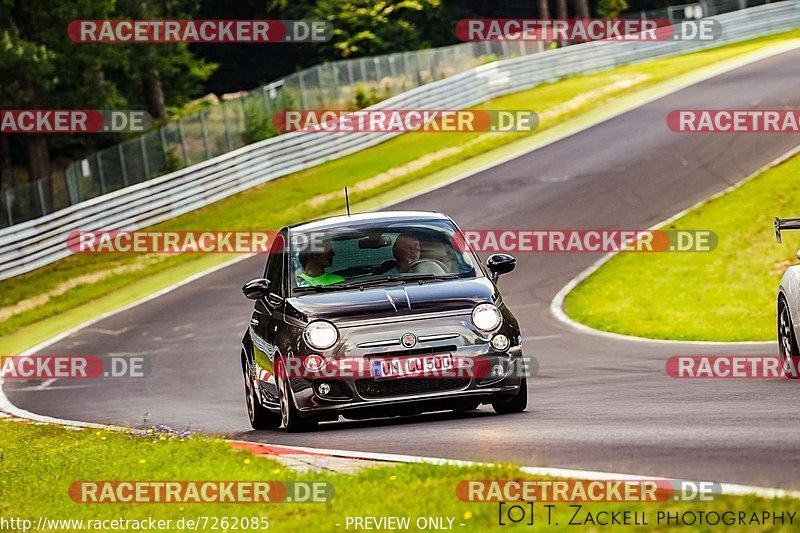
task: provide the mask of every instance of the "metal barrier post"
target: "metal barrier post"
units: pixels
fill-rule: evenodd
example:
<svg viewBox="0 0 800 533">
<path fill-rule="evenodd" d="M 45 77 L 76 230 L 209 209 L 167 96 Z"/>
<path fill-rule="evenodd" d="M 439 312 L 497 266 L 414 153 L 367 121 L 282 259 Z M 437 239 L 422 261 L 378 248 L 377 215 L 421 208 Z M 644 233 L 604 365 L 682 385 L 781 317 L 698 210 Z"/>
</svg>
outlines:
<svg viewBox="0 0 800 533">
<path fill-rule="evenodd" d="M 100 156 L 101 152 L 97 152 L 95 155 L 98 170 L 98 174 L 100 182 L 101 190 L 101 194 L 105 194 L 107 189 L 101 158 Z"/>
<path fill-rule="evenodd" d="M 126 163 L 121 143 L 117 145 L 119 158 L 120 158 L 120 166 L 122 173 L 123 182 L 123 186 L 128 187 L 128 175 L 126 167 Z"/>
<path fill-rule="evenodd" d="M 184 161 L 187 165 L 190 164 L 187 153 L 187 149 L 185 143 L 182 125 L 180 119 L 177 123 L 177 128 L 179 139 L 181 145 L 183 156 Z"/>
<path fill-rule="evenodd" d="M 199 116 L 200 116 L 201 127 L 203 139 L 204 148 L 207 160 L 208 159 L 212 158 L 211 154 L 208 141 L 208 133 L 206 119 L 206 113 L 200 112 Z"/>
<path fill-rule="evenodd" d="M 45 198 L 44 192 L 42 186 L 42 179 L 38 179 L 40 180 L 36 180 L 36 185 L 38 193 L 42 215 L 46 215 L 48 213 Z"/>
<path fill-rule="evenodd" d="M 165 167 L 167 167 L 169 158 L 168 155 L 169 154 L 166 140 L 166 136 L 165 132 L 166 126 L 159 128 L 159 132 L 164 161 L 165 163 Z"/>
<path fill-rule="evenodd" d="M 15 225 L 13 220 L 11 203 L 12 201 L 8 189 L 3 192 L 6 200 L 5 204 L 9 226 Z"/>
<path fill-rule="evenodd" d="M 145 135 L 141 135 L 139 138 L 140 148 L 143 164 L 145 176 L 145 180 L 149 179 L 150 175 L 150 170 L 149 163 L 147 155 L 146 147 L 144 139 L 145 139 Z"/>
<path fill-rule="evenodd" d="M 76 168 L 74 164 L 70 164 L 65 171 L 65 178 L 70 206 L 80 202 L 80 191 L 79 182 L 76 178 L 75 171 L 76 173 Z"/>
</svg>

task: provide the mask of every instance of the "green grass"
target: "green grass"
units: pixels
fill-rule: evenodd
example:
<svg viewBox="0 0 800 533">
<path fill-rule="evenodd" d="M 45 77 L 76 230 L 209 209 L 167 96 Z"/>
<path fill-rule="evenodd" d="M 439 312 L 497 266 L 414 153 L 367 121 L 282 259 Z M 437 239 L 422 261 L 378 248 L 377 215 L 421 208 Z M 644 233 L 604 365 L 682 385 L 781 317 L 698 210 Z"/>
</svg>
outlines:
<svg viewBox="0 0 800 533">
<path fill-rule="evenodd" d="M 31 519 L 35 525 L 41 515 L 50 519 L 197 519 L 201 517 L 268 517 L 270 531 L 345 531 L 346 517 L 429 516 L 454 518 L 454 531 L 531 530 L 529 526 L 498 526 L 498 503 L 463 502 L 456 497 L 455 489 L 460 480 L 517 479 L 537 479 L 522 473 L 513 465 L 467 467 L 412 464 L 363 469 L 354 475 L 299 473 L 286 469 L 270 459 L 254 457 L 219 440 L 205 437 L 161 440 L 158 435 L 130 437 L 123 433 L 90 430 L 76 431 L 61 428 L 0 421 L 0 517 Z M 267 481 L 318 481 L 333 484 L 334 496 L 329 503 L 221 504 L 84 504 L 74 502 L 68 495 L 68 486 L 77 481 L 106 481 L 204 481 L 208 480 Z M 752 512 L 792 512 L 797 510 L 797 500 L 726 496 L 712 502 L 652 503 L 597 503 L 584 505 L 581 514 L 620 511 L 643 512 L 648 522 L 648 529 L 689 531 L 697 528 L 657 525 L 657 512 L 719 511 Z M 568 525 L 574 510 L 565 503 L 556 503 L 549 526 L 542 503 L 533 506 L 536 528 L 550 531 L 615 530 L 614 526 L 577 527 Z M 794 529 L 788 523 L 782 527 L 730 526 L 731 531 L 788 531 Z"/>
<path fill-rule="evenodd" d="M 424 178 L 464 162 L 478 161 L 480 155 L 511 143 L 546 134 L 541 132 L 623 96 L 723 60 L 757 50 L 765 45 L 800 36 L 800 30 L 687 55 L 627 66 L 604 72 L 565 79 L 487 102 L 478 109 L 533 109 L 544 115 L 539 132 L 496 135 L 459 133 L 411 133 L 402 135 L 373 148 L 296 173 L 244 192 L 157 226 L 156 230 L 272 230 L 287 224 L 323 215 L 341 207 L 341 199 L 336 196 L 315 204 L 308 201 L 315 196 L 336 193 L 346 185 L 355 186 L 351 199 L 357 204 L 396 191 L 408 192 L 408 186 L 424 182 Z M 93 317 L 117 308 L 231 258 L 222 255 L 202 256 L 198 254 L 157 256 L 103 255 L 84 255 L 71 256 L 30 273 L 0 282 L 0 310 L 53 291 L 65 284 L 81 281 L 61 294 L 13 314 L 0 323 L 0 354 L 13 354 Z M 359 189 L 358 185 L 379 174 L 416 161 L 416 167 L 389 180 Z M 452 150 L 447 156 L 433 161 L 418 163 L 423 156 L 444 149 Z M 633 87 L 616 86 L 615 81 L 637 79 Z M 99 281 L 80 277 L 110 272 Z M 560 108 L 566 101 L 577 105 Z"/>
<path fill-rule="evenodd" d="M 767 341 L 775 338 L 776 304 L 775 298 L 778 284 L 785 267 L 798 263 L 795 254 L 800 245 L 800 235 L 785 231 L 782 245 L 776 245 L 772 224 L 773 216 L 790 217 L 800 215 L 800 201 L 796 192 L 800 186 L 800 155 L 757 176 L 740 187 L 689 212 L 664 228 L 671 229 L 702 229 L 716 232 L 719 244 L 714 251 L 706 253 L 619 254 L 568 295 L 565 302 L 567 314 L 576 320 L 600 330 L 659 339 L 726 341 Z"/>
</svg>

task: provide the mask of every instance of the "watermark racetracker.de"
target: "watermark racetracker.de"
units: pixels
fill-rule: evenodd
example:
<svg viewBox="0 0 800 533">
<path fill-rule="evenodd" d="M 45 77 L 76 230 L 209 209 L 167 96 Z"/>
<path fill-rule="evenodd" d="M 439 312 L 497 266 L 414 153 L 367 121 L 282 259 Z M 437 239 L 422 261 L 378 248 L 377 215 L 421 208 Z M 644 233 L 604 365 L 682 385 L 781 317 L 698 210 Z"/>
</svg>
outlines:
<svg viewBox="0 0 800 533">
<path fill-rule="evenodd" d="M 321 43 L 329 41 L 333 34 L 333 26 L 329 21 L 321 20 L 263 20 L 76 20 L 70 23 L 67 29 L 67 35 L 75 43 L 129 43 L 133 44 L 154 43 L 300 43 Z"/>
<path fill-rule="evenodd" d="M 531 229 L 473 229 L 456 232 L 451 238 L 453 246 L 459 251 L 544 253 L 559 252 L 583 253 L 620 251 L 651 252 L 711 252 L 717 247 L 717 235 L 711 230 Z M 273 253 L 286 251 L 285 239 L 276 231 L 240 231 L 236 230 L 216 231 L 205 230 L 193 231 L 160 231 L 94 230 L 90 231 L 73 231 L 68 235 L 66 244 L 71 253 L 105 254 L 133 253 L 146 254 L 227 253 Z M 295 236 L 292 243 L 292 249 L 314 252 L 325 252 L 330 243 L 328 234 L 311 232 Z"/>
<path fill-rule="evenodd" d="M 459 39 L 466 42 L 483 41 L 543 41 L 582 42 L 606 40 L 621 41 L 712 41 L 720 38 L 722 34 L 722 26 L 720 22 L 712 19 L 690 20 L 675 24 L 666 19 L 617 19 L 601 18 L 579 19 L 492 19 L 463 19 L 457 22 L 455 32 Z"/>
</svg>

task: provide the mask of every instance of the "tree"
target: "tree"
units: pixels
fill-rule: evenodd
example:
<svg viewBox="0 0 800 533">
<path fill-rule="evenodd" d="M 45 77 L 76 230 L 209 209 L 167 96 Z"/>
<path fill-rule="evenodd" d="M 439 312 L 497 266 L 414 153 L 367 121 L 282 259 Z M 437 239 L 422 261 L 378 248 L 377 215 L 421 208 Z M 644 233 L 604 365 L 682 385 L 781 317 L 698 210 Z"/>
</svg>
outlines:
<svg viewBox="0 0 800 533">
<path fill-rule="evenodd" d="M 589 7 L 588 0 L 575 0 L 574 7 L 575 5 L 575 14 L 576 18 L 586 19 L 590 17 L 590 11 Z"/>
<path fill-rule="evenodd" d="M 183 103 L 202 88 L 201 83 L 211 72 L 213 65 L 194 58 L 185 44 L 144 44 L 75 43 L 68 38 L 67 29 L 70 22 L 81 19 L 135 18 L 127 9 L 139 9 L 138 13 L 156 18 L 166 15 L 189 14 L 197 0 L 21 0 L 0 0 L 0 100 L 5 108 L 32 109 L 104 109 L 127 108 L 132 103 L 144 102 L 156 118 L 165 116 L 165 102 Z M 19 137 L 24 140 L 29 182 L 41 180 L 45 211 L 52 210 L 51 159 L 52 146 L 77 148 L 84 153 L 88 146 L 96 148 L 98 142 L 118 141 L 118 135 L 62 135 L 29 134 Z M 7 141 L 0 141 L 0 177 L 7 186 L 9 162 Z"/>
<path fill-rule="evenodd" d="M 128 52 L 124 67 L 119 73 L 124 78 L 132 78 L 127 85 L 135 90 L 128 90 L 126 95 L 131 102 L 141 101 L 154 119 L 158 120 L 167 118 L 167 101 L 174 105 L 180 105 L 187 102 L 202 89 L 202 84 L 212 73 L 217 65 L 196 57 L 190 52 L 188 43 L 136 43 L 125 46 Z M 164 19 L 191 19 L 198 10 L 198 0 L 118 0 L 115 17 L 143 20 Z"/>
<path fill-rule="evenodd" d="M 556 10 L 557 18 L 564 19 L 568 18 L 568 11 L 567 0 L 556 0 Z"/>
<path fill-rule="evenodd" d="M 545 20 L 550 18 L 549 7 L 549 0 L 538 0 L 539 19 Z"/>
<path fill-rule="evenodd" d="M 629 7 L 627 0 L 599 0 L 597 6 L 597 12 L 598 16 L 613 19 L 618 17 L 622 12 L 626 11 Z"/>
<path fill-rule="evenodd" d="M 311 11 L 308 18 L 328 20 L 334 28 L 332 41 L 327 45 L 333 47 L 337 56 L 343 58 L 366 56 L 422 48 L 427 44 L 415 23 L 415 15 L 426 10 L 437 9 L 440 5 L 440 0 L 318 0 L 315 7 Z"/>
<path fill-rule="evenodd" d="M 114 85 L 106 80 L 103 74 L 103 66 L 114 63 L 120 52 L 109 45 L 72 43 L 67 37 L 67 25 L 73 20 L 81 18 L 105 19 L 111 12 L 114 0 L 0 0 L 0 77 L 3 81 L 2 96 L 5 102 L 25 109 L 99 109 L 112 108 L 124 103 Z M 47 137 L 42 134 L 25 135 L 29 180 L 43 180 L 44 210 L 52 209 L 52 190 L 48 179 L 51 174 L 50 156 Z"/>
</svg>

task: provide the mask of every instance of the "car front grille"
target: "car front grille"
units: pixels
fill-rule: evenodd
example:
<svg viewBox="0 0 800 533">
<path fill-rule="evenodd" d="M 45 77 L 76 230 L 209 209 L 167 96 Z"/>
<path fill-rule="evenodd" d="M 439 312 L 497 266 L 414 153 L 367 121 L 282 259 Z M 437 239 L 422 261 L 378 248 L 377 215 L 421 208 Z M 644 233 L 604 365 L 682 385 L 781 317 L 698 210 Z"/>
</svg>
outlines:
<svg viewBox="0 0 800 533">
<path fill-rule="evenodd" d="M 461 378 L 407 378 L 382 381 L 377 381 L 370 379 L 359 379 L 355 381 L 356 390 L 362 398 L 382 398 L 404 396 L 458 390 L 466 387 L 469 383 L 469 379 Z"/>
<path fill-rule="evenodd" d="M 294 393 L 299 393 L 307 389 L 311 388 L 311 383 L 305 379 L 299 378 L 290 378 L 290 387 Z"/>
<path fill-rule="evenodd" d="M 400 357 L 426 355 L 433 355 L 451 353 L 456 353 L 458 350 L 458 346 L 454 345 L 444 345 L 446 346 L 426 347 L 402 350 L 395 350 L 383 352 L 377 352 L 367 353 L 363 356 L 366 358 L 379 357 Z"/>
</svg>

